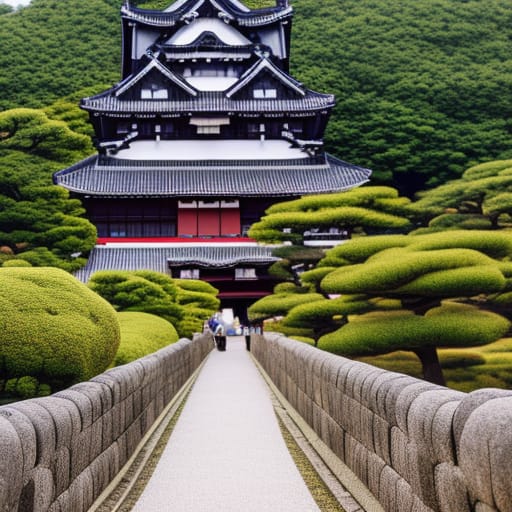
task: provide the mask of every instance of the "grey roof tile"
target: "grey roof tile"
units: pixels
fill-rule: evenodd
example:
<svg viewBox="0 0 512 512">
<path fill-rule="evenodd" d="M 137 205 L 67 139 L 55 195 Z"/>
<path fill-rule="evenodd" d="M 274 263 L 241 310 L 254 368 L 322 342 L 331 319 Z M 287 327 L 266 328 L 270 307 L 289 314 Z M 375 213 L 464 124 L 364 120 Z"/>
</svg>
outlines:
<svg viewBox="0 0 512 512">
<path fill-rule="evenodd" d="M 206 267 L 226 268 L 241 264 L 253 265 L 257 266 L 269 264 L 279 259 L 271 255 L 272 248 L 267 246 L 208 246 L 205 242 L 205 246 L 196 246 L 142 247 L 120 247 L 96 246 L 91 253 L 87 265 L 74 274 L 81 282 L 87 282 L 93 273 L 100 270 L 150 270 L 170 274 L 169 266 L 181 266 L 185 264 L 197 267 Z"/>
<path fill-rule="evenodd" d="M 96 155 L 56 173 L 53 182 L 77 193 L 97 196 L 120 197 L 140 196 L 167 197 L 278 197 L 290 195 L 301 195 L 342 191 L 364 184 L 369 180 L 370 170 L 347 163 L 329 155 L 307 159 L 285 160 L 237 161 L 147 161 L 121 160 Z"/>
<path fill-rule="evenodd" d="M 332 107 L 335 103 L 334 95 L 318 93 L 306 89 L 306 96 L 293 99 L 251 99 L 239 100 L 226 97 L 223 91 L 202 91 L 186 100 L 127 100 L 114 96 L 116 87 L 110 90 L 93 97 L 85 98 L 81 101 L 81 107 L 88 111 L 101 112 L 118 115 L 136 113 L 146 113 L 164 114 L 170 117 L 177 117 L 182 116 L 184 112 L 219 112 L 250 113 L 257 112 L 278 114 L 292 112 L 296 114 L 301 113 L 305 114 L 315 111 Z"/>
</svg>

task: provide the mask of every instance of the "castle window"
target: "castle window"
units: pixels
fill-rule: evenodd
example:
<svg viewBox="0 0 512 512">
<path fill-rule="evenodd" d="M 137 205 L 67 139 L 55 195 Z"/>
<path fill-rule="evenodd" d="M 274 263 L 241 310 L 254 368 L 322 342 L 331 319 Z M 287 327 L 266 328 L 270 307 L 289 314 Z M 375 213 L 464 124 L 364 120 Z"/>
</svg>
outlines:
<svg viewBox="0 0 512 512">
<path fill-rule="evenodd" d="M 200 277 L 200 273 L 199 269 L 184 269 L 180 270 L 180 278 L 183 279 L 199 279 Z"/>
<path fill-rule="evenodd" d="M 256 270 L 255 268 L 235 268 L 235 280 L 252 279 L 257 279 Z"/>
<path fill-rule="evenodd" d="M 256 99 L 273 99 L 277 98 L 277 90 L 275 89 L 254 89 L 253 92 L 253 97 Z"/>
<path fill-rule="evenodd" d="M 220 126 L 198 126 L 197 129 L 197 134 L 206 134 L 211 135 L 220 134 Z"/>
<path fill-rule="evenodd" d="M 154 87 L 156 88 L 147 88 L 141 89 L 141 99 L 168 99 L 168 93 L 167 89 L 159 88 Z"/>
</svg>

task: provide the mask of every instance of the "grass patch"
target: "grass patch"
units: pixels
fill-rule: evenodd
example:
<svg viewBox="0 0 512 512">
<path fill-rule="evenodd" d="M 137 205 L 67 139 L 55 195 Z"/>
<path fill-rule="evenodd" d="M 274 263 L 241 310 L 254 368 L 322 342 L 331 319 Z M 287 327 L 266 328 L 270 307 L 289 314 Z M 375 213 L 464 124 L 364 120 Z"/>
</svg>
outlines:
<svg viewBox="0 0 512 512">
<path fill-rule="evenodd" d="M 346 512 L 323 481 L 316 470 L 302 450 L 296 442 L 293 436 L 288 430 L 277 413 L 276 415 L 283 438 L 288 449 L 305 483 L 319 508 L 323 512 Z"/>
<path fill-rule="evenodd" d="M 489 344 L 478 347 L 451 349 L 439 349 L 438 353 L 448 387 L 463 392 L 470 392 L 478 389 L 490 387 L 504 389 L 512 389 L 512 338 L 505 338 Z M 368 356 L 357 358 L 358 361 L 364 362 L 386 370 L 405 374 L 418 378 L 422 378 L 422 369 L 419 361 L 415 354 L 405 351 L 397 351 L 378 356 Z"/>
</svg>

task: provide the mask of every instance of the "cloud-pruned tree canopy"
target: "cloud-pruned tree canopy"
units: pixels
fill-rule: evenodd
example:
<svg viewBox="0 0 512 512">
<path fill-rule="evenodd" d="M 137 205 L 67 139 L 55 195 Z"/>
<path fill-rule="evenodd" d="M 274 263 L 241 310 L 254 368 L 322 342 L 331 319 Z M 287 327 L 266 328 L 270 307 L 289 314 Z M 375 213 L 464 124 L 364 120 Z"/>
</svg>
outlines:
<svg viewBox="0 0 512 512">
<path fill-rule="evenodd" d="M 148 313 L 161 317 L 171 323 L 177 331 L 180 337 L 186 337 L 191 338 L 194 332 L 202 332 L 204 321 L 219 308 L 220 302 L 217 296 L 218 290 L 207 283 L 203 284 L 195 280 L 176 280 L 162 273 L 148 270 L 133 271 L 111 270 L 104 270 L 93 273 L 87 285 L 111 304 L 118 311 L 132 311 Z"/>
<path fill-rule="evenodd" d="M 70 271 L 76 270 L 86 263 L 85 257 L 96 242 L 96 228 L 83 217 L 85 211 L 79 200 L 70 199 L 68 190 L 53 185 L 51 179 L 53 172 L 78 158 L 86 155 L 92 149 L 88 136 L 71 131 L 64 121 L 50 119 L 42 110 L 21 108 L 0 112 L 0 243 L 1 249 L 0 262 L 15 259 L 26 261 L 35 266 L 55 266 Z"/>
</svg>

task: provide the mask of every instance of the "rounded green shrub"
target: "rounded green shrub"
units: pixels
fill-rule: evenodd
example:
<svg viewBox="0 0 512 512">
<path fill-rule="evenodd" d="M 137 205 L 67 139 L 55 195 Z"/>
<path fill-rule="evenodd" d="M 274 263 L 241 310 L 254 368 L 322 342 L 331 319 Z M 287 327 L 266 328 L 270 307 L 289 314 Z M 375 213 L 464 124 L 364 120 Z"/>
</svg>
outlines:
<svg viewBox="0 0 512 512">
<path fill-rule="evenodd" d="M 67 386 L 72 383 L 88 379 L 104 371 L 113 360 L 119 344 L 120 335 L 116 312 L 108 303 L 66 272 L 59 269 L 42 267 L 36 268 L 0 268 L 0 374 L 7 378 L 36 377 L 40 383 L 56 386 Z"/>
<path fill-rule="evenodd" d="M 125 364 L 154 352 L 168 345 L 177 341 L 179 337 L 177 332 L 173 325 L 164 319 L 155 315 L 139 312 L 121 312 L 117 314 L 119 322 L 121 335 L 121 341 L 115 357 L 114 366 Z"/>
<path fill-rule="evenodd" d="M 26 260 L 13 258 L 8 260 L 4 262 L 2 266 L 5 268 L 14 267 L 32 267 L 31 263 L 27 262 Z"/>
</svg>

